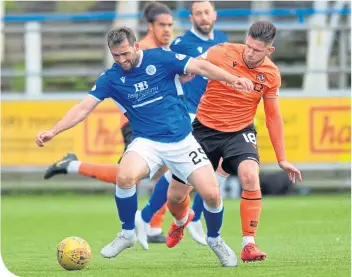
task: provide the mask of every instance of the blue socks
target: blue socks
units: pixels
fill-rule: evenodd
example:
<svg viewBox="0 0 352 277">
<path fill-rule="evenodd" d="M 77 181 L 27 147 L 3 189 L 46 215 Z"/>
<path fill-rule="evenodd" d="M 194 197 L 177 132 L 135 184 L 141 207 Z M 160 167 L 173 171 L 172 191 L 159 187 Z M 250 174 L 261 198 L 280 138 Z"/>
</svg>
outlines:
<svg viewBox="0 0 352 277">
<path fill-rule="evenodd" d="M 224 209 L 222 201 L 220 205 L 220 206 L 216 208 L 212 208 L 206 205 L 208 204 L 204 203 L 204 210 L 203 210 L 206 223 L 207 227 L 207 237 L 213 238 L 217 238 L 220 234 L 220 231 L 222 224 Z"/>
<path fill-rule="evenodd" d="M 141 212 L 141 215 L 144 222 L 149 223 L 150 223 L 151 220 L 153 216 L 167 201 L 167 193 L 169 185 L 169 181 L 165 178 L 164 174 L 158 181 L 155 186 L 151 196 L 148 203 L 147 204 L 143 209 Z"/>
<path fill-rule="evenodd" d="M 122 225 L 122 229 L 125 230 L 133 230 L 135 227 L 135 216 L 137 209 L 138 203 L 137 199 L 136 186 L 135 184 L 134 186 L 128 189 L 122 189 L 116 186 L 115 199 L 119 217 Z"/>
<path fill-rule="evenodd" d="M 203 200 L 198 192 L 196 192 L 194 198 L 192 208 L 195 213 L 195 216 L 192 221 L 196 221 L 200 220 L 203 210 L 204 206 L 203 205 Z"/>
</svg>

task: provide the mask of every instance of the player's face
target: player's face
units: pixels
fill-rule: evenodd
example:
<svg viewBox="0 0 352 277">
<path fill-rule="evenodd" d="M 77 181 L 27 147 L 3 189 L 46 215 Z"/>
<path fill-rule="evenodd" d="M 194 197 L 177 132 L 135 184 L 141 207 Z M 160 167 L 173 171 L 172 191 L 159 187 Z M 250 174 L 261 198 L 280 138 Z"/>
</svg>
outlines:
<svg viewBox="0 0 352 277">
<path fill-rule="evenodd" d="M 154 23 L 149 24 L 149 32 L 153 32 L 152 33 L 156 39 L 159 44 L 164 46 L 168 46 L 170 43 L 173 30 L 173 19 L 171 15 L 167 14 L 161 14 L 156 17 Z"/>
<path fill-rule="evenodd" d="M 192 11 L 190 16 L 190 20 L 192 23 L 194 28 L 199 32 L 204 35 L 208 35 L 213 29 L 214 24 L 216 20 L 217 15 L 216 12 L 210 2 L 205 1 L 203 2 L 198 2 L 194 3 L 192 7 Z"/>
<path fill-rule="evenodd" d="M 263 41 L 258 40 L 254 39 L 250 36 L 247 36 L 244 51 L 244 57 L 245 61 L 249 66 L 254 67 L 261 63 L 265 57 L 265 56 L 269 55 L 273 53 L 275 49 L 271 44 L 266 45 Z"/>
<path fill-rule="evenodd" d="M 128 71 L 135 67 L 138 62 L 138 56 L 137 52 L 139 49 L 139 47 L 138 43 L 133 44 L 135 45 L 130 45 L 128 41 L 126 40 L 119 45 L 115 47 L 110 48 L 110 51 L 113 57 L 114 61 L 120 65 L 124 71 Z"/>
</svg>

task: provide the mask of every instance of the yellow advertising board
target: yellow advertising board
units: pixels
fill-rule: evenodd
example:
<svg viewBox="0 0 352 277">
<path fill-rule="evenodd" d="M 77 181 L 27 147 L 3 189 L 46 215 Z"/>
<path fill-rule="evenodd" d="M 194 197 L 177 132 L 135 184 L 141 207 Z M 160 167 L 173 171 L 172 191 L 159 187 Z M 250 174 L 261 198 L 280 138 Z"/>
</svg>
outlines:
<svg viewBox="0 0 352 277">
<path fill-rule="evenodd" d="M 120 129 L 125 119 L 112 101 L 104 101 L 86 120 L 70 130 L 60 134 L 42 148 L 38 148 L 35 143 L 35 138 L 38 131 L 50 129 L 77 101 L 66 101 L 62 100 L 52 101 L 16 101 L 2 102 L 1 166 L 28 166 L 47 165 L 59 159 L 68 152 L 76 153 L 80 160 L 102 163 L 115 163 L 122 154 L 124 147 Z M 285 130 L 285 146 L 287 158 L 294 163 L 331 163 L 340 162 L 345 163 L 350 162 L 351 136 L 351 127 L 350 106 L 351 102 L 349 98 L 306 98 L 296 99 L 281 98 L 279 103 L 284 120 Z M 262 104 L 260 104 L 256 118 L 258 125 L 258 144 L 262 163 L 276 163 L 275 155 L 272 148 L 265 125 L 265 118 Z"/>
<path fill-rule="evenodd" d="M 338 162 L 345 163 L 349 163 L 351 159 L 351 100 L 347 98 L 283 98 L 279 100 L 280 102 L 280 108 L 284 122 L 285 145 L 286 155 L 288 160 L 295 163 L 334 163 Z M 258 108 L 256 120 L 258 124 L 257 128 L 258 134 L 258 146 L 262 163 L 276 163 L 275 155 L 269 139 L 268 132 L 265 126 L 265 116 L 262 102 Z"/>
<path fill-rule="evenodd" d="M 122 154 L 124 149 L 123 140 L 120 129 L 121 124 L 125 121 L 125 117 L 120 113 L 116 105 L 111 101 L 104 101 L 91 113 L 87 119 L 75 127 L 60 134 L 42 148 L 37 147 L 35 140 L 36 134 L 40 131 L 50 129 L 55 123 L 59 121 L 66 112 L 78 102 L 76 101 L 66 101 L 59 100 L 55 101 L 18 101 L 2 102 L 2 120 L 1 149 L 2 153 L 1 164 L 5 166 L 28 165 L 48 165 L 59 159 L 68 152 L 76 153 L 79 159 L 93 162 L 106 163 L 115 163 Z"/>
</svg>

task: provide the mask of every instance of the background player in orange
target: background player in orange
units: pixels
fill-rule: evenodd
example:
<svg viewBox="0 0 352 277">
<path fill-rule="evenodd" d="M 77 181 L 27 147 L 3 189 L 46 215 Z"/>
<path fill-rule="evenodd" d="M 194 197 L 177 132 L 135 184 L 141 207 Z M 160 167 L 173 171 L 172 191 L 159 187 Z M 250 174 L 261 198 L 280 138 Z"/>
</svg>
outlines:
<svg viewBox="0 0 352 277">
<path fill-rule="evenodd" d="M 204 150 L 216 170 L 220 159 L 223 158 L 222 168 L 229 174 L 238 174 L 243 189 L 240 210 L 243 237 L 241 257 L 243 261 L 258 261 L 266 259 L 266 254 L 259 250 L 254 241 L 257 230 L 262 204 L 262 198 L 259 180 L 259 157 L 256 139 L 256 131 L 253 124 L 258 104 L 263 99 L 266 118 L 266 123 L 270 138 L 277 158 L 278 164 L 288 175 L 293 183 L 297 177 L 301 182 L 302 178 L 300 171 L 287 161 L 284 148 L 283 121 L 280 113 L 278 101 L 279 89 L 281 85 L 281 78 L 279 70 L 268 56 L 274 52 L 273 42 L 276 34 L 276 28 L 272 23 L 265 21 L 259 21 L 250 26 L 245 44 L 225 43 L 212 47 L 205 53 L 201 57 L 237 76 L 245 77 L 252 81 L 254 85 L 253 92 L 245 92 L 237 90 L 226 83 L 210 80 L 198 107 L 196 118 L 193 123 L 193 134 Z M 175 209 L 175 201 L 180 203 L 179 210 L 183 209 L 182 202 L 187 196 L 187 189 L 183 190 L 183 196 L 177 182 L 173 180 L 169 188 L 168 201 Z M 174 222 L 170 228 L 166 243 L 182 238 L 182 234 L 175 232 L 176 226 Z M 201 157 L 196 155 L 193 160 L 197 162 Z M 176 196 L 170 197 L 173 190 Z"/>
<path fill-rule="evenodd" d="M 157 2 L 151 2 L 144 8 L 143 16 L 148 24 L 148 34 L 138 42 L 142 50 L 160 47 L 168 48 L 172 38 L 173 26 L 173 19 L 171 10 L 164 4 Z M 63 173 L 76 173 L 95 178 L 102 181 L 115 184 L 116 182 L 117 169 L 115 165 L 103 165 L 80 162 L 74 154 L 68 154 L 61 160 L 52 165 L 47 171 L 45 175 L 45 179 L 51 178 L 53 175 Z M 147 231 L 148 233 L 148 242 L 153 243 L 165 243 L 165 237 L 162 232 L 162 226 L 166 211 L 167 211 L 167 206 L 166 204 L 156 213 L 155 213 L 150 222 L 150 226 Z M 132 131 L 128 120 L 122 114 L 122 126 L 121 131 L 124 139 L 125 149 L 126 150 L 132 139 Z M 72 163 L 70 162 L 77 160 L 77 163 Z"/>
</svg>

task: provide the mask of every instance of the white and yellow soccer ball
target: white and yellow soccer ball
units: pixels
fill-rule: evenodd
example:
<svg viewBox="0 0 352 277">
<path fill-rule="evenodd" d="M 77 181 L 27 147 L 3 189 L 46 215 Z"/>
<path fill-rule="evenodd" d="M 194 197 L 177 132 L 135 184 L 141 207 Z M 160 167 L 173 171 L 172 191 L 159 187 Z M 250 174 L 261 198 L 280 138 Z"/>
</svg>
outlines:
<svg viewBox="0 0 352 277">
<path fill-rule="evenodd" d="M 57 248 L 57 258 L 58 262 L 64 269 L 69 270 L 80 270 L 84 268 L 92 258 L 91 249 L 90 245 L 83 239 L 78 237 L 71 236 L 66 238 L 60 242 Z"/>
</svg>

